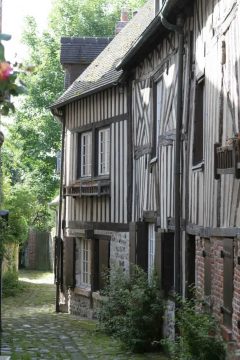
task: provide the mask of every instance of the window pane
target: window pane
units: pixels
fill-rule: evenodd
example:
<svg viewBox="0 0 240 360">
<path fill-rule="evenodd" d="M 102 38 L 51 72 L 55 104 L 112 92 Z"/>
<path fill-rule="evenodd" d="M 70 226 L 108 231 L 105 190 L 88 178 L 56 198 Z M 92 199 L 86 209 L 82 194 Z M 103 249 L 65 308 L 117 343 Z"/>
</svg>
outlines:
<svg viewBox="0 0 240 360">
<path fill-rule="evenodd" d="M 106 128 L 99 131 L 98 151 L 98 174 L 101 175 L 105 175 L 109 174 L 109 167 L 110 147 L 110 128 Z"/>
<path fill-rule="evenodd" d="M 149 224 L 148 227 L 148 275 L 149 279 L 150 279 L 154 269 L 155 255 L 155 224 Z"/>
<path fill-rule="evenodd" d="M 81 136 L 81 176 L 83 177 L 87 176 L 91 176 L 92 158 L 92 133 L 90 132 L 86 133 L 83 133 Z"/>
</svg>

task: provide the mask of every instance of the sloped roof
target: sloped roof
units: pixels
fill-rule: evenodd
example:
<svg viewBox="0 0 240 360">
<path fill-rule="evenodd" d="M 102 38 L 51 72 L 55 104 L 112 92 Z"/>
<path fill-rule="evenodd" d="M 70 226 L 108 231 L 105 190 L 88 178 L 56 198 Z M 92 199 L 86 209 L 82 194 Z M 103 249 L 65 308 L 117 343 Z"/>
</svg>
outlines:
<svg viewBox="0 0 240 360">
<path fill-rule="evenodd" d="M 148 0 L 146 4 L 141 9 L 123 29 L 119 34 L 117 34 L 107 47 L 102 52 L 88 67 L 79 77 L 51 106 L 52 109 L 61 107 L 75 99 L 97 91 L 103 88 L 111 86 L 113 84 L 118 82 L 122 74 L 122 70 L 117 71 L 116 66 L 125 55 L 144 30 L 150 23 L 154 17 L 154 0 Z"/>
<path fill-rule="evenodd" d="M 97 37 L 61 37 L 61 51 L 60 60 L 61 64 L 90 64 L 104 49 L 111 41 L 113 37 L 101 37 L 103 38 Z"/>
</svg>

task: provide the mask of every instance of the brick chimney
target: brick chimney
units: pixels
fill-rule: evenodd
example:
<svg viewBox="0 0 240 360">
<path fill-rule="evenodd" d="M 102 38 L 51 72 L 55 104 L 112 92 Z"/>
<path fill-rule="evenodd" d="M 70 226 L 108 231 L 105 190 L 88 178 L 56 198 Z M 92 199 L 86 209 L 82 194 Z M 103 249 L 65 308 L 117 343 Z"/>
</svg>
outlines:
<svg viewBox="0 0 240 360">
<path fill-rule="evenodd" d="M 115 34 L 118 34 L 125 26 L 128 23 L 129 19 L 129 14 L 127 9 L 123 8 L 121 11 L 121 16 L 120 21 L 117 22 L 115 29 Z"/>
</svg>

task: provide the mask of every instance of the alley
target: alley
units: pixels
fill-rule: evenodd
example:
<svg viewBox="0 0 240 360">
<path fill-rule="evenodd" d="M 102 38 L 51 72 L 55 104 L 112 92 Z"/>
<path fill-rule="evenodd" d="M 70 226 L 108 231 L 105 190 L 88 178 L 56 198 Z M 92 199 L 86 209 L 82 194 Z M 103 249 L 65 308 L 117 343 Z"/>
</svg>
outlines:
<svg viewBox="0 0 240 360">
<path fill-rule="evenodd" d="M 11 355 L 11 360 L 60 359 L 68 360 L 100 359 L 105 360 L 112 359 L 117 360 L 164 359 L 160 354 L 153 354 L 135 355 L 125 352 L 117 341 L 98 333 L 95 329 L 96 325 L 95 322 L 83 320 L 67 314 L 55 314 L 55 288 L 53 284 L 53 276 L 49 273 L 29 272 L 25 271 L 20 273 L 20 278 L 24 285 L 24 289 L 18 297 L 3 298 L 2 321 L 3 331 L 1 341 L 1 355 Z"/>
</svg>

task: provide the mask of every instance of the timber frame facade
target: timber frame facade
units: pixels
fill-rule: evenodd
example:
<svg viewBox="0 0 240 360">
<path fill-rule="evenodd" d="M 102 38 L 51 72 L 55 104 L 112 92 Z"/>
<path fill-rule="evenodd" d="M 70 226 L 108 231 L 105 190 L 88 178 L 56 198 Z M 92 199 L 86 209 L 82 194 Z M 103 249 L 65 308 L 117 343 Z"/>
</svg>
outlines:
<svg viewBox="0 0 240 360">
<path fill-rule="evenodd" d="M 78 256 L 79 263 L 83 261 L 84 243 L 76 252 L 76 239 L 91 239 L 91 269 L 92 289 L 89 293 L 80 286 L 70 291 L 82 295 L 89 294 L 89 307 L 94 308 L 95 292 L 102 283 L 100 274 L 103 265 L 108 266 L 116 262 L 128 269 L 130 263 L 139 263 L 150 275 L 154 268 L 159 273 L 160 286 L 166 296 L 173 290 L 188 296 L 188 285 L 197 285 L 206 304 L 219 321 L 225 338 L 235 340 L 240 346 L 240 207 L 240 184 L 239 179 L 240 155 L 240 9 L 238 0 L 166 0 L 147 3 L 153 13 L 148 20 L 133 45 L 124 51 L 115 63 L 116 72 L 121 73 L 116 84 L 104 84 L 105 88 L 98 92 L 70 102 L 64 98 L 52 107 L 56 114 L 65 108 L 66 129 L 65 157 L 64 230 L 65 246 L 74 249 L 66 254 L 65 263 L 74 264 L 73 257 Z M 87 138 L 92 140 L 91 152 L 96 160 L 91 166 L 87 176 L 77 182 L 77 151 L 79 145 L 82 155 L 81 140 L 88 144 Z M 104 139 L 109 139 L 109 174 L 99 176 L 99 129 L 109 129 Z M 65 280 L 64 287 L 74 286 Z M 79 299 L 80 308 L 86 306 Z M 136 18 L 129 22 L 129 29 Z M 125 28 L 121 33 L 124 40 Z"/>
<path fill-rule="evenodd" d="M 160 11 L 133 47 L 117 66 L 131 75 L 133 105 L 132 112 L 133 154 L 133 184 L 132 223 L 140 222 L 146 229 L 148 236 L 148 245 L 161 279 L 161 287 L 166 295 L 172 288 L 187 297 L 190 285 L 194 284 L 199 290 L 204 301 L 219 321 L 225 338 L 234 340 L 240 345 L 239 291 L 240 271 L 239 251 L 240 215 L 239 151 L 240 137 L 240 103 L 239 92 L 240 88 L 239 27 L 240 13 L 239 0 L 218 1 L 196 0 L 191 2 L 169 0 L 160 5 Z M 155 243 L 155 253 L 151 249 L 150 242 Z M 154 234 L 152 230 L 153 224 L 155 228 Z"/>
</svg>

